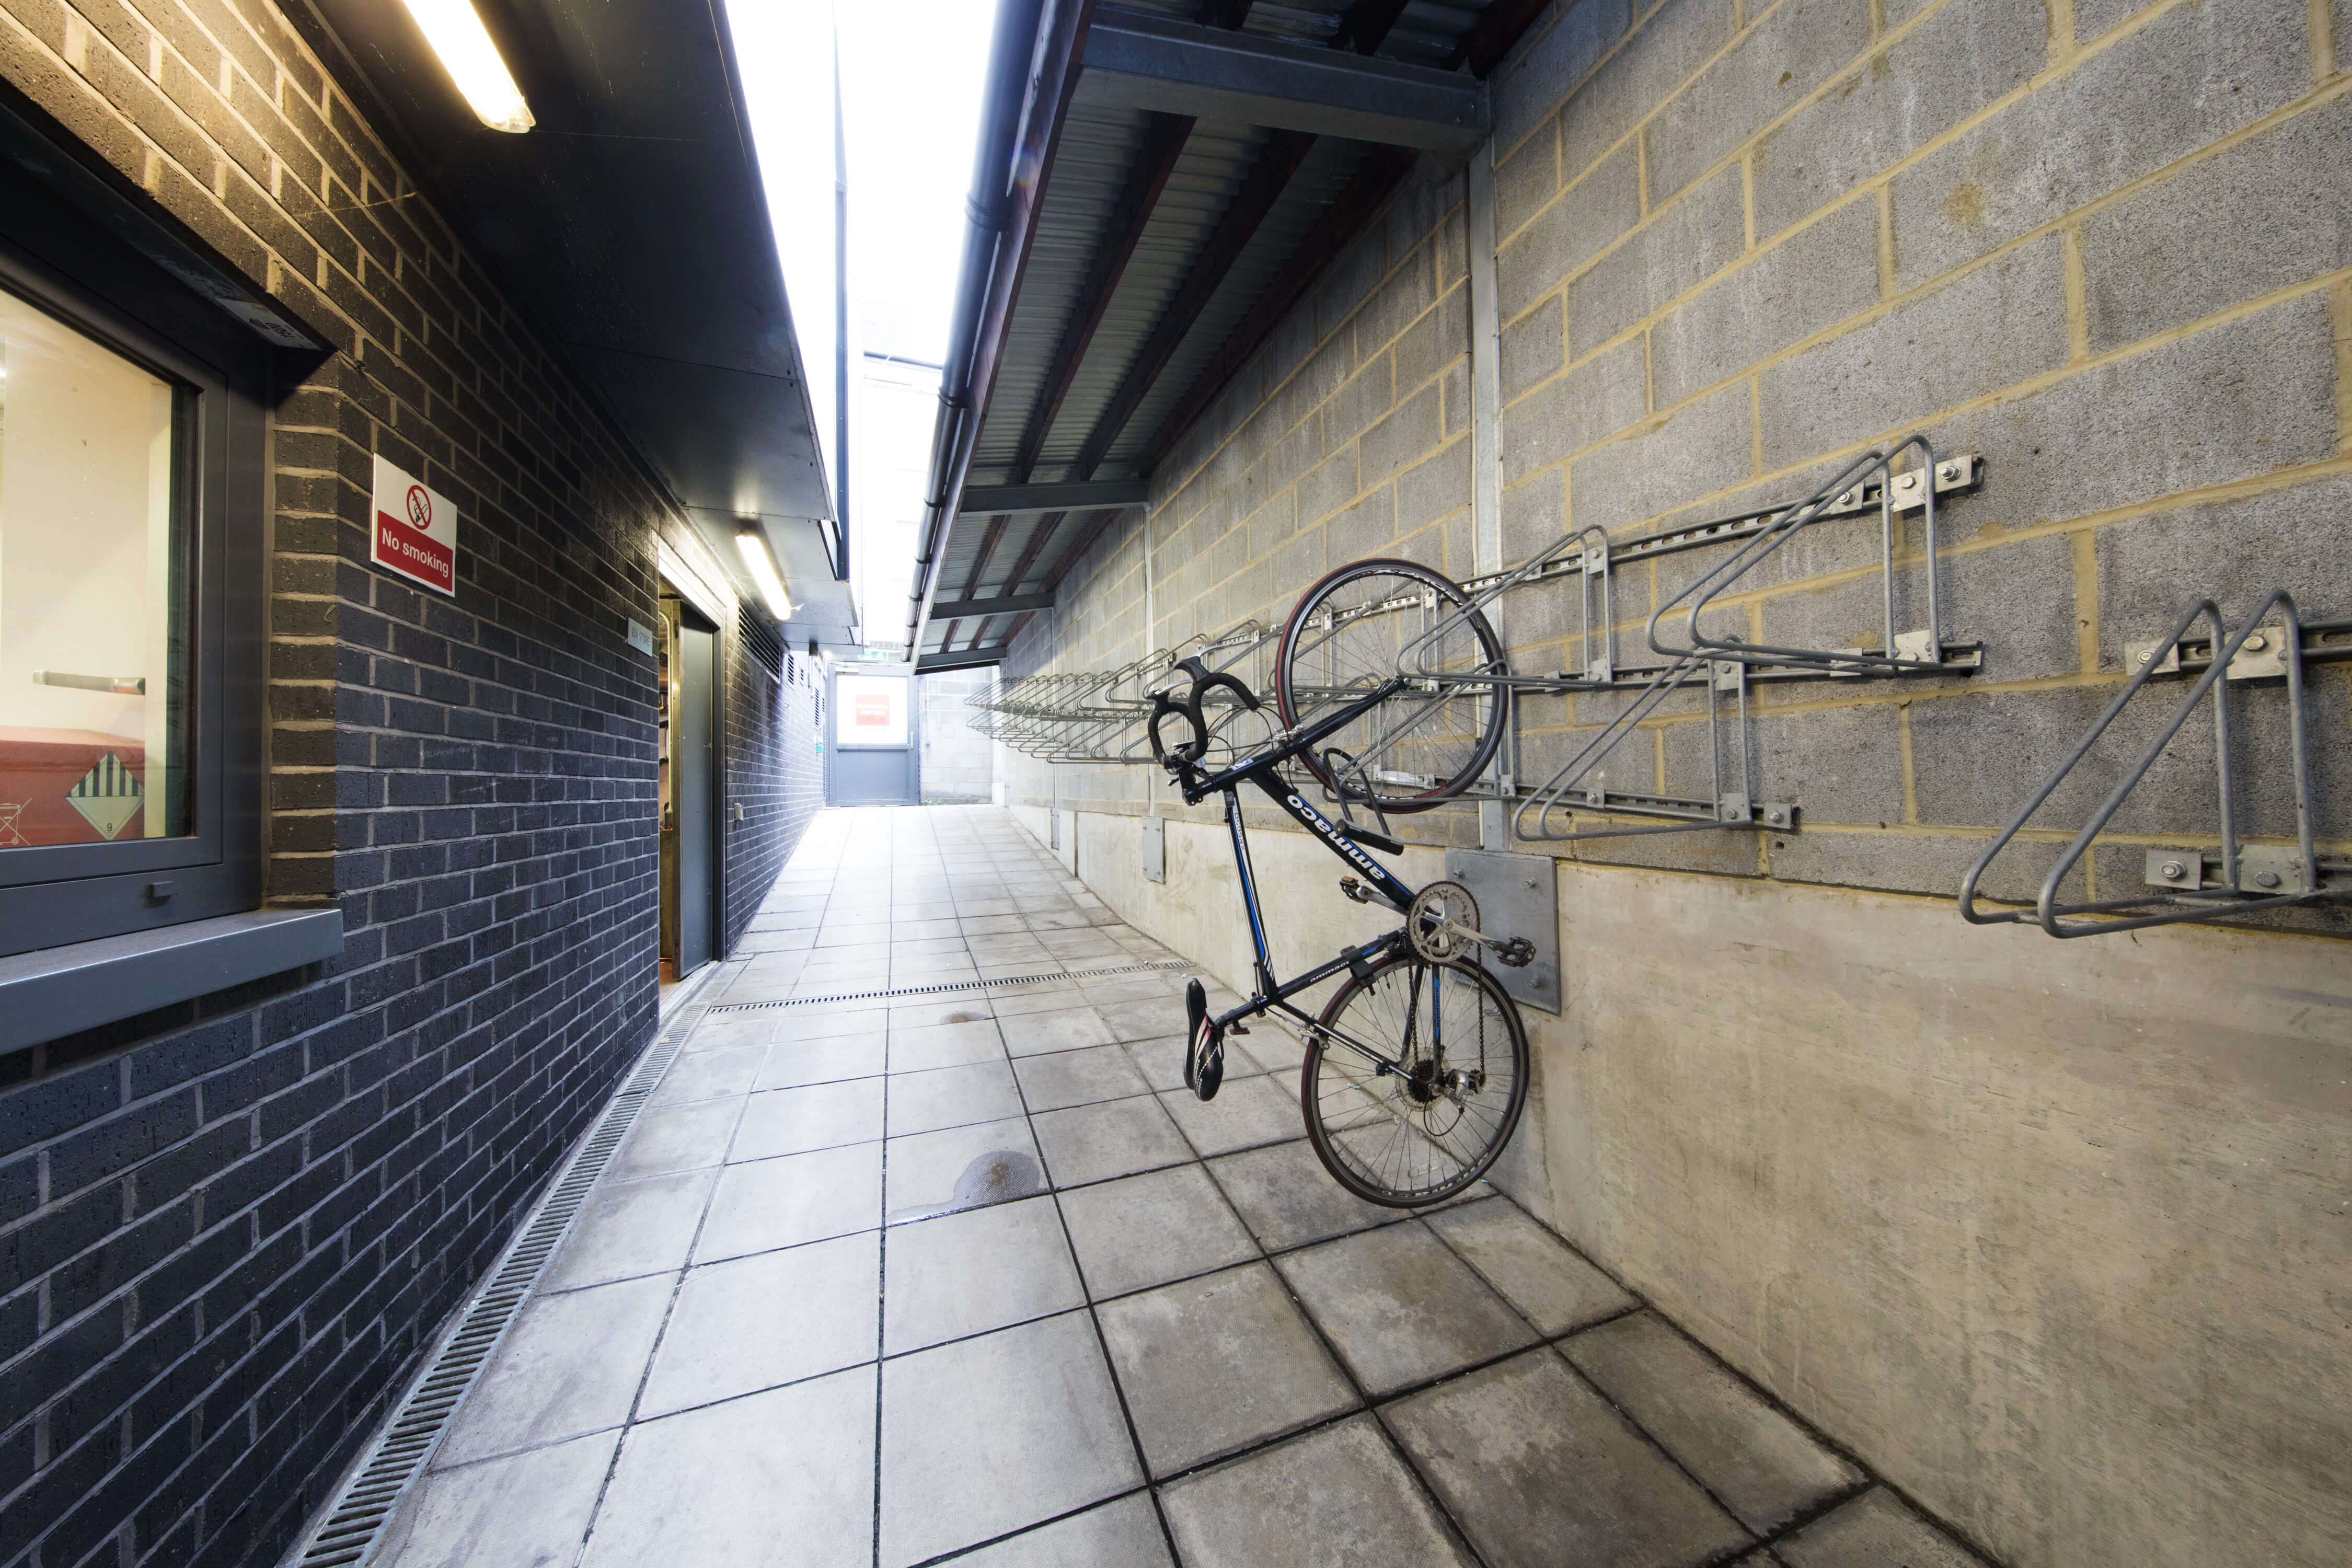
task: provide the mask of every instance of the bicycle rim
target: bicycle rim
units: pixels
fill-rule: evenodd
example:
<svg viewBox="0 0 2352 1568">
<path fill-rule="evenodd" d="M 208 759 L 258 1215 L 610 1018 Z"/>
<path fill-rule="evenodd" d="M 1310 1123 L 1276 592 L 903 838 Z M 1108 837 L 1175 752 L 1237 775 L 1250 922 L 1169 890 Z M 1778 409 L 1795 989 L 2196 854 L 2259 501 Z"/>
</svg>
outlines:
<svg viewBox="0 0 2352 1568">
<path fill-rule="evenodd" d="M 1341 1038 L 1322 1035 L 1310 1041 L 1301 1077 L 1302 1109 L 1313 1149 L 1332 1177 L 1355 1195 L 1386 1207 L 1418 1207 L 1443 1201 L 1467 1188 L 1489 1169 L 1517 1127 L 1527 1096 L 1528 1056 L 1524 1026 L 1515 1005 L 1493 976 L 1471 963 L 1432 964 L 1417 958 L 1391 958 L 1360 980 L 1350 978 L 1332 998 L 1320 1020 Z M 1433 1093 L 1433 1065 L 1438 1072 L 1482 1073 L 1480 1086 Z M 1348 1037 L 1405 1065 L 1406 1073 L 1382 1072 Z M 1432 1018 L 1442 1054 L 1432 1049 Z"/>
<path fill-rule="evenodd" d="M 1506 725 L 1503 689 L 1475 679 L 1507 668 L 1493 627 L 1455 584 L 1408 560 L 1372 559 L 1353 563 L 1326 576 L 1303 595 L 1286 626 L 1276 654 L 1276 695 L 1283 723 L 1291 729 L 1363 695 L 1395 675 L 1433 672 L 1452 679 L 1423 682 L 1393 697 L 1300 759 L 1333 796 L 1396 815 L 1429 809 L 1472 785 L 1496 752 Z M 1352 761 L 1343 769 L 1321 752 L 1337 748 Z"/>
</svg>

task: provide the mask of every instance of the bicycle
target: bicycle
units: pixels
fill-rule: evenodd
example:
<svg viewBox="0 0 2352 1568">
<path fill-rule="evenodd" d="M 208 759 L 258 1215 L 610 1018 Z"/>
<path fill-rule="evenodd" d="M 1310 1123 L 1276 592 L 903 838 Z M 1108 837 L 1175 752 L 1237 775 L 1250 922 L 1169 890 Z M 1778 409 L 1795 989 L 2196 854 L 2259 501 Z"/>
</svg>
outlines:
<svg viewBox="0 0 2352 1568">
<path fill-rule="evenodd" d="M 1303 595 L 1277 644 L 1276 688 L 1284 729 L 1268 745 L 1214 773 L 1202 765 L 1217 739 L 1205 700 L 1221 689 L 1249 712 L 1263 705 L 1245 683 L 1192 657 L 1174 667 L 1191 682 L 1182 700 L 1155 689 L 1148 727 L 1152 752 L 1191 805 L 1222 795 L 1255 952 L 1255 994 L 1213 1018 L 1198 978 L 1187 984 L 1186 1086 L 1206 1101 L 1222 1085 L 1225 1036 L 1248 1034 L 1246 1020 L 1277 1011 L 1297 1022 L 1307 1042 L 1300 1085 L 1301 1109 L 1315 1154 L 1345 1190 L 1384 1207 L 1423 1207 L 1461 1193 L 1487 1172 L 1515 1130 L 1526 1102 L 1528 1046 L 1517 1005 L 1476 957 L 1482 950 L 1516 967 L 1532 959 L 1531 943 L 1481 931 L 1475 898 L 1452 881 L 1414 889 L 1376 861 L 1364 846 L 1401 856 L 1402 841 L 1353 822 L 1349 807 L 1361 804 L 1381 816 L 1427 809 L 1460 794 L 1492 757 L 1507 720 L 1501 686 L 1482 689 L 1478 678 L 1507 670 L 1498 638 L 1454 583 L 1410 562 L 1372 560 L 1340 568 Z M 1254 785 L 1352 870 L 1339 883 L 1351 900 L 1388 905 L 1405 917 L 1404 925 L 1284 982 L 1275 977 L 1239 801 L 1241 785 Z M 1433 618 L 1452 617 L 1465 639 L 1450 652 L 1420 647 L 1414 676 L 1399 673 L 1393 649 L 1423 639 Z M 1339 803 L 1348 832 L 1313 806 L 1281 770 L 1295 759 Z M 1294 1005 L 1292 997 L 1343 973 L 1347 977 L 1318 1016 Z M 1171 745 L 1160 727 L 1171 715 L 1188 720 L 1192 736 Z M 1364 766 L 1363 758 L 1418 760 L 1426 771 Z M 1355 750 L 1326 742 L 1348 735 Z"/>
</svg>

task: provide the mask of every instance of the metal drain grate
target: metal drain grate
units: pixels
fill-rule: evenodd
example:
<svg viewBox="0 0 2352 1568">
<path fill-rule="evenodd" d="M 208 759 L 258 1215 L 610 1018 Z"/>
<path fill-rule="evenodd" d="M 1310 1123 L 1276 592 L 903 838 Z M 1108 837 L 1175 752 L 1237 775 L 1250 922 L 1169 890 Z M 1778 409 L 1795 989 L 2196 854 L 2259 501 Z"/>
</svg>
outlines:
<svg viewBox="0 0 2352 1568">
<path fill-rule="evenodd" d="M 1187 960 L 1157 961 L 1079 972 L 1060 972 L 966 982 L 835 994 L 740 1004 L 711 1003 L 706 1010 L 714 1015 L 860 1000 L 878 1000 L 1014 986 L 1067 980 L 1188 968 Z"/>
<path fill-rule="evenodd" d="M 453 1331 L 415 1382 L 335 1502 L 296 1553 L 285 1561 L 290 1568 L 360 1568 L 372 1559 L 385 1527 L 428 1462 L 451 1418 L 517 1314 L 547 1261 L 648 1096 L 678 1053 L 692 1019 L 680 1016 L 663 1033 L 573 1154 L 567 1167 L 529 1218 Z"/>
</svg>

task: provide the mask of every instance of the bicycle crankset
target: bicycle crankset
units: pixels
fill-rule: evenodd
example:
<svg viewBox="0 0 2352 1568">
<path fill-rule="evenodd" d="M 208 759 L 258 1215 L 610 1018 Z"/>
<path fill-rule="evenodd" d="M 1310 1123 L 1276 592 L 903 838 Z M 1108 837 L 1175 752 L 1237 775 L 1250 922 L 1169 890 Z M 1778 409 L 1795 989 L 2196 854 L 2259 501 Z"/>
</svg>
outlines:
<svg viewBox="0 0 2352 1568">
<path fill-rule="evenodd" d="M 1435 963 L 1456 959 L 1475 945 L 1493 950 L 1500 963 L 1510 967 L 1523 967 L 1534 958 L 1534 945 L 1525 938 L 1497 938 L 1481 932 L 1478 906 L 1469 890 L 1457 882 L 1443 881 L 1428 884 L 1414 899 L 1407 912 L 1407 937 L 1417 955 Z"/>
</svg>

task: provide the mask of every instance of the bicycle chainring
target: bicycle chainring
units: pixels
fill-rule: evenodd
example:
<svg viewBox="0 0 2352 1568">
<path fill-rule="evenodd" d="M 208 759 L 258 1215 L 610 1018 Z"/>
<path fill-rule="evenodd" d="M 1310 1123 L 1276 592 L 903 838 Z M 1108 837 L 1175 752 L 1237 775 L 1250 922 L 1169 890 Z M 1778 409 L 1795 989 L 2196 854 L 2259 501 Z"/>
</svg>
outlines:
<svg viewBox="0 0 2352 1568">
<path fill-rule="evenodd" d="M 1474 944 L 1470 934 L 1480 931 L 1479 909 L 1471 892 L 1459 883 L 1440 880 L 1423 889 L 1414 898 L 1407 911 L 1406 931 L 1411 945 L 1419 956 L 1432 963 L 1446 963 L 1460 956 Z"/>
</svg>

